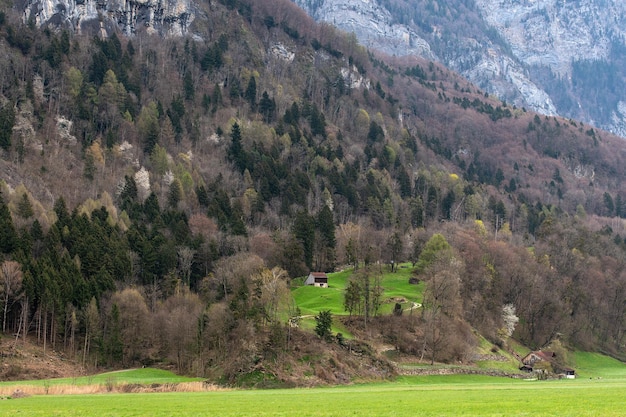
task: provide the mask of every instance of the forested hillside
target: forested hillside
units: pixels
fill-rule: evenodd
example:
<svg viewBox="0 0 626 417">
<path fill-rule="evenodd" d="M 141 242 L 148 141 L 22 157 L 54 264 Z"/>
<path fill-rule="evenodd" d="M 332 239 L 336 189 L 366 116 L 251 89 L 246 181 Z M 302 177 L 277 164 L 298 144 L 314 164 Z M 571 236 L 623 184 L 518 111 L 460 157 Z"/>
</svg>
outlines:
<svg viewBox="0 0 626 417">
<path fill-rule="evenodd" d="M 472 327 L 496 344 L 506 343 L 506 311 L 520 317 L 513 336 L 535 348 L 558 338 L 571 346 L 622 355 L 626 322 L 625 215 L 625 142 L 575 121 L 540 116 L 494 99 L 445 68 L 427 61 L 379 58 L 356 43 L 354 37 L 315 23 L 288 0 L 224 0 L 199 4 L 203 18 L 196 18 L 187 37 L 165 37 L 139 30 L 134 36 L 79 34 L 24 22 L 7 7 L 0 15 L 0 237 L 2 329 L 5 337 L 34 338 L 44 347 L 62 351 L 89 366 L 171 363 L 180 371 L 236 382 L 243 375 L 261 372 L 285 379 L 303 363 L 338 361 L 333 376 L 326 363 L 314 372 L 319 381 L 346 381 L 347 375 L 378 367 L 380 377 L 389 371 L 380 363 L 365 368 L 342 346 L 319 341 L 313 334 L 289 326 L 299 314 L 289 291 L 292 279 L 316 271 L 380 263 L 416 262 L 416 278 L 425 282 L 429 295 L 442 275 L 453 284 L 437 315 L 379 317 L 380 322 L 393 321 L 385 340 L 407 353 L 424 354 L 423 345 L 437 361 L 461 360 L 473 342 Z M 433 255 L 432 235 L 444 238 Z M 443 339 L 425 343 L 434 328 Z"/>
</svg>

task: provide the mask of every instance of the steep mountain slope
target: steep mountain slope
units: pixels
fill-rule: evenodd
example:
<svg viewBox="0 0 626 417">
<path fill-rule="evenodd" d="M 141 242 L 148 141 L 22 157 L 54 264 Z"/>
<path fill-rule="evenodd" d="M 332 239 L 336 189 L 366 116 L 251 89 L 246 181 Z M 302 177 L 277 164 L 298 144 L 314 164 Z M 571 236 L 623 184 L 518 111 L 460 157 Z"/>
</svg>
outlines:
<svg viewBox="0 0 626 417">
<path fill-rule="evenodd" d="M 581 120 L 624 136 L 624 82 L 625 78 L 624 18 L 626 6 L 620 1 L 597 2 L 591 1 L 561 2 L 556 0 L 534 1 L 447 1 L 397 0 L 359 1 L 354 0 L 328 1 L 296 0 L 298 4 L 319 20 L 329 22 L 349 32 L 354 32 L 362 43 L 390 54 L 400 55 L 417 54 L 428 58 L 432 57 L 465 76 L 475 84 L 506 101 L 549 115 L 557 114 Z"/>
<path fill-rule="evenodd" d="M 369 351 L 365 344 L 346 345 L 342 338 L 311 344 L 314 335 L 291 327 L 299 317 L 289 290 L 291 279 L 315 270 L 331 271 L 343 265 L 382 265 L 430 257 L 431 267 L 422 262 L 414 277 L 428 285 L 442 273 L 454 281 L 444 320 L 427 321 L 428 315 L 381 317 L 385 341 L 408 353 L 443 361 L 465 361 L 476 329 L 493 343 L 503 344 L 503 307 L 514 307 L 520 320 L 514 335 L 529 346 L 543 346 L 558 334 L 568 344 L 620 354 L 626 332 L 625 288 L 626 141 L 577 121 L 544 116 L 496 99 L 442 65 L 419 58 L 382 58 L 370 53 L 351 36 L 313 20 L 288 0 L 198 2 L 199 13 L 183 37 L 139 30 L 131 37 L 113 24 L 111 35 L 37 25 L 6 9 L 0 15 L 0 213 L 2 272 L 12 278 L 2 325 L 12 334 L 37 336 L 37 343 L 77 354 L 94 364 L 126 365 L 167 362 L 181 370 L 236 383 L 242 377 L 274 372 L 271 364 L 310 363 L 321 376 L 337 358 L 352 363 L 324 380 L 347 380 L 341 370 L 359 371 L 354 348 Z M 432 253 L 431 237 L 445 250 L 439 257 Z M 439 330 L 447 342 L 428 339 Z M 333 349 L 316 348 L 332 342 Z"/>
</svg>

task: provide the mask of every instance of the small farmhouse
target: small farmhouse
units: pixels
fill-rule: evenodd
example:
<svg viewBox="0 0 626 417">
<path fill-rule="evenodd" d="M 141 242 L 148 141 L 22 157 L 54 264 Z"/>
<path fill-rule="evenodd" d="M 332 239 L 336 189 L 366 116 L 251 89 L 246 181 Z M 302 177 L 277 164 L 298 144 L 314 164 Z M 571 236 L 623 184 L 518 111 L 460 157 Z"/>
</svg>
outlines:
<svg viewBox="0 0 626 417">
<path fill-rule="evenodd" d="M 565 368 L 555 363 L 556 353 L 549 351 L 535 351 L 531 352 L 521 359 L 523 365 L 519 369 L 527 372 L 552 373 L 562 373 L 567 378 L 575 378 L 575 370 L 569 368 Z"/>
<path fill-rule="evenodd" d="M 541 351 L 533 351 L 528 354 L 521 360 L 523 365 L 521 369 L 526 370 L 530 372 L 540 364 L 539 367 L 544 368 L 552 363 L 553 359 L 557 356 L 555 352 Z"/>
<path fill-rule="evenodd" d="M 305 285 L 310 285 L 318 287 L 322 287 L 327 288 L 328 286 L 328 276 L 323 272 L 311 272 L 307 278 L 305 282 Z"/>
</svg>

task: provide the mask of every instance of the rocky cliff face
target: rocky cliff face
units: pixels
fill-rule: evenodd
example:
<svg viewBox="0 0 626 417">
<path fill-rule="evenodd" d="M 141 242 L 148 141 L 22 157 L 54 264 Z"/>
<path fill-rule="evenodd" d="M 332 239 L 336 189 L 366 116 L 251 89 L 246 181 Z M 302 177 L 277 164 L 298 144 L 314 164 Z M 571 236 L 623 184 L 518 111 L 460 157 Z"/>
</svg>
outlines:
<svg viewBox="0 0 626 417">
<path fill-rule="evenodd" d="M 373 0 L 354 0 L 332 1 L 300 0 L 295 2 L 305 9 L 317 20 L 329 22 L 345 31 L 355 33 L 361 43 L 369 48 L 376 49 L 392 55 L 403 55 L 412 54 L 434 59 L 429 43 L 419 36 L 416 32 L 406 25 L 396 24 L 390 12 Z"/>
<path fill-rule="evenodd" d="M 626 33 L 626 3 L 621 0 L 578 0 L 574 1 L 554 0 L 476 0 L 476 4 L 488 24 L 496 29 L 511 47 L 512 54 L 529 68 L 548 68 L 552 77 L 544 77 L 542 83 L 547 84 L 557 80 L 570 90 L 569 107 L 565 102 L 560 110 L 563 114 L 579 118 L 626 137 L 626 93 L 623 89 L 626 73 L 624 69 Z M 597 85 L 591 78 L 606 78 L 610 82 L 606 85 Z M 601 100 L 589 100 L 588 95 L 595 90 Z M 582 74 L 581 66 L 589 68 L 588 74 Z"/>
<path fill-rule="evenodd" d="M 548 66 L 558 74 L 566 76 L 571 73 L 573 61 L 584 59 L 598 60 L 608 59 L 612 40 L 616 38 L 623 38 L 626 34 L 626 3 L 620 0 L 596 1 L 532 0 L 476 0 L 477 5 L 488 24 L 496 28 L 501 35 L 509 42 L 516 57 L 527 64 Z"/>
<path fill-rule="evenodd" d="M 181 35 L 186 33 L 189 25 L 195 17 L 191 0 L 26 0 L 21 7 L 24 12 L 24 20 L 33 20 L 39 26 L 50 25 L 69 28 L 78 31 L 102 32 L 103 36 L 117 28 L 126 34 L 130 35 L 144 29 L 149 32 L 158 32 L 165 35 Z"/>
<path fill-rule="evenodd" d="M 414 54 L 439 61 L 464 75 L 475 84 L 507 101 L 548 115 L 557 114 L 582 120 L 626 137 L 626 3 L 620 0 L 473 0 L 293 0 L 317 20 L 326 21 L 355 34 L 364 45 L 397 55 Z"/>
</svg>

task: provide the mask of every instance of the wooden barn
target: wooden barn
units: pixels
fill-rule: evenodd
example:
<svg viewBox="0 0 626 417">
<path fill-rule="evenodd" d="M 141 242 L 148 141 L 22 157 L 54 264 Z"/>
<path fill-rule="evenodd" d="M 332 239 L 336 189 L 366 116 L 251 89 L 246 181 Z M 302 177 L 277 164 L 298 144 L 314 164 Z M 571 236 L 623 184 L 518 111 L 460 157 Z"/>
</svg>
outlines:
<svg viewBox="0 0 626 417">
<path fill-rule="evenodd" d="M 327 288 L 328 286 L 328 276 L 323 272 L 311 272 L 307 278 L 305 282 L 305 285 L 309 285 L 319 287 Z"/>
<path fill-rule="evenodd" d="M 535 351 L 531 352 L 521 359 L 523 365 L 519 369 L 527 372 L 552 373 L 562 373 L 566 379 L 575 378 L 575 370 L 570 368 L 565 368 L 555 363 L 556 353 L 549 351 Z"/>
<path fill-rule="evenodd" d="M 526 370 L 531 371 L 536 367 L 536 364 L 541 363 L 545 364 L 547 363 L 551 364 L 553 360 L 556 356 L 556 352 L 540 351 L 532 351 L 524 357 L 522 359 L 523 368 Z"/>
</svg>

